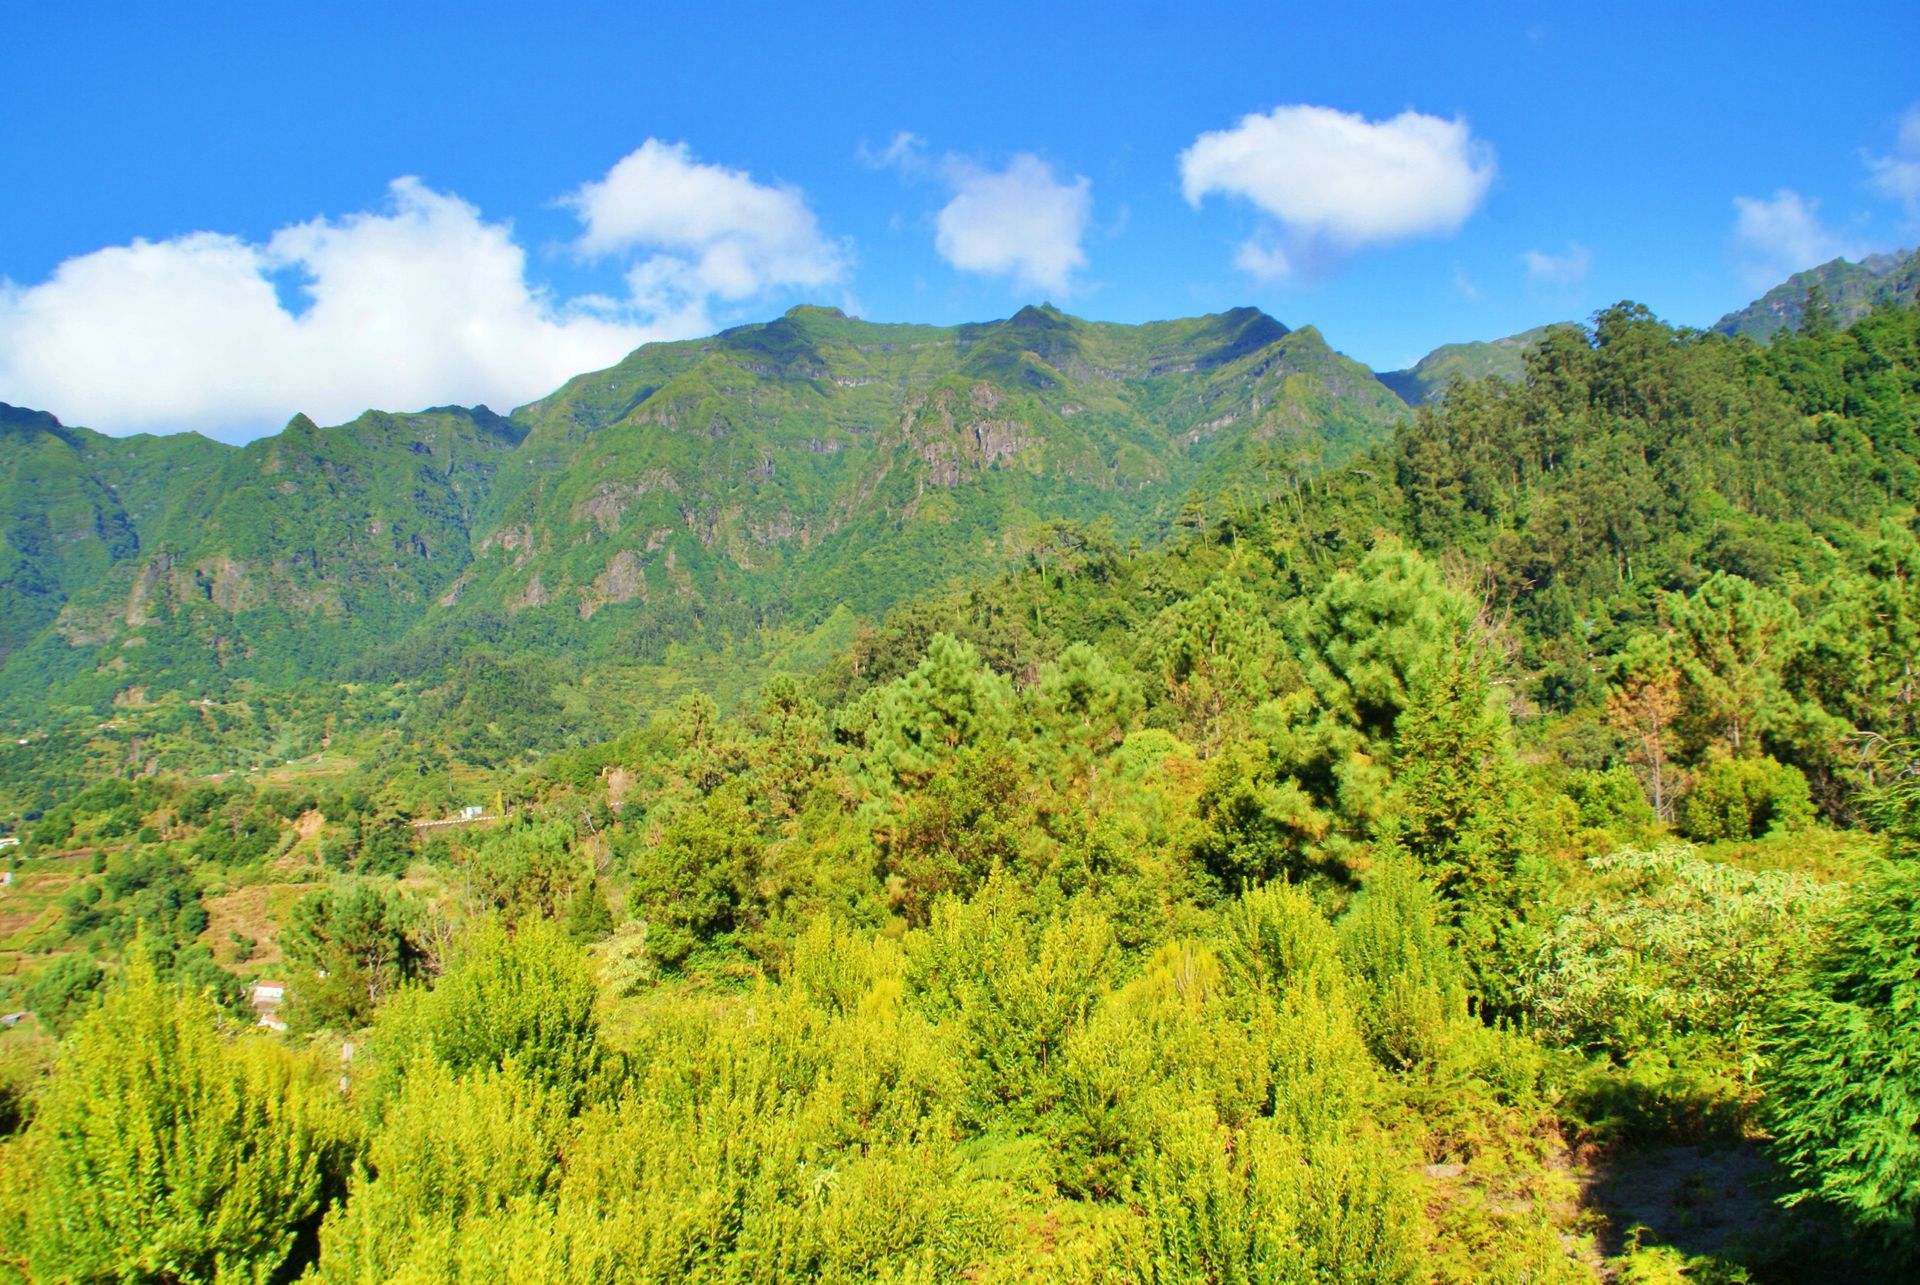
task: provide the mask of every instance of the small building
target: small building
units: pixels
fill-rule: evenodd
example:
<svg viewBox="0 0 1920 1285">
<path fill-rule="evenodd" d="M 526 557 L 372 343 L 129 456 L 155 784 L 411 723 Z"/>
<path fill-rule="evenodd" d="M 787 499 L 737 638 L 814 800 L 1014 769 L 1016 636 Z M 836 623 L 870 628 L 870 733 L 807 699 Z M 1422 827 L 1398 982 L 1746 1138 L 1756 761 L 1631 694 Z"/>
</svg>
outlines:
<svg viewBox="0 0 1920 1285">
<path fill-rule="evenodd" d="M 0 1015 L 0 1028 L 12 1028 L 31 1015 L 27 1010 Z"/>
<path fill-rule="evenodd" d="M 256 1026 L 276 1031 L 287 1031 L 287 1024 L 278 1017 L 278 1010 L 286 996 L 286 983 L 277 981 L 257 981 L 249 990 L 248 996 L 250 1005 L 256 1015 Z"/>
<path fill-rule="evenodd" d="M 0 871 L 0 887 L 11 886 L 14 880 L 14 873 L 11 871 Z"/>
<path fill-rule="evenodd" d="M 458 818 L 464 821 L 469 821 L 480 819 L 484 814 L 484 807 L 480 805 L 468 805 L 461 810 Z"/>
<path fill-rule="evenodd" d="M 0 849 L 9 848 L 19 846 L 20 840 L 18 836 L 11 834 L 0 838 Z"/>
</svg>

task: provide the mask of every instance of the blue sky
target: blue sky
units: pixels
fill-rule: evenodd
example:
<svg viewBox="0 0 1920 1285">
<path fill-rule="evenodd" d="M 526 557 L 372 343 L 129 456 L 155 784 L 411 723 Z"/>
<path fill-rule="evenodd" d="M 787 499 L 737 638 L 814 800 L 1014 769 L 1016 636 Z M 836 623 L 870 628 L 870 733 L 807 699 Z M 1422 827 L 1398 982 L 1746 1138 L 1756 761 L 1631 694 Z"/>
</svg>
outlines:
<svg viewBox="0 0 1920 1285">
<path fill-rule="evenodd" d="M 0 5 L 10 84 L 0 123 L 0 396 L 111 432 L 195 428 L 235 440 L 275 429 L 296 410 L 339 421 L 368 406 L 524 401 L 642 341 L 769 317 L 802 300 L 833 303 L 874 320 L 950 322 L 998 317 L 1042 297 L 1082 316 L 1130 322 L 1254 304 L 1383 370 L 1405 365 L 1443 341 L 1493 337 L 1632 297 L 1677 323 L 1704 325 L 1801 266 L 1920 242 L 1920 12 L 1912 3 L 1478 7 L 1470 13 L 1267 3 L 1248 5 L 833 5 Z"/>
</svg>

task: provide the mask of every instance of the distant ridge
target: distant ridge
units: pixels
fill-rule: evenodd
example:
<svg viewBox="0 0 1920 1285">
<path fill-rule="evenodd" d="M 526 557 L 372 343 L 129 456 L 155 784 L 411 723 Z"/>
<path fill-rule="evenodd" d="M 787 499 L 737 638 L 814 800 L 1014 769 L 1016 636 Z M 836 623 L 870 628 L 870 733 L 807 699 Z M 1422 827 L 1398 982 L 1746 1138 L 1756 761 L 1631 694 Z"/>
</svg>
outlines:
<svg viewBox="0 0 1920 1285">
<path fill-rule="evenodd" d="M 1409 369 L 1380 373 L 1377 378 L 1407 404 L 1416 407 L 1439 398 L 1455 378 L 1471 381 L 1491 376 L 1518 383 L 1524 376 L 1526 355 L 1552 327 L 1544 325 L 1496 340 L 1447 344 L 1433 350 Z"/>
<path fill-rule="evenodd" d="M 1913 303 L 1920 290 L 1920 250 L 1870 255 L 1856 263 L 1840 258 L 1795 274 L 1744 308 L 1723 316 L 1711 329 L 1730 336 L 1743 336 L 1765 343 L 1782 331 L 1797 331 L 1805 321 L 1807 299 L 1816 285 L 1832 310 L 1831 324 L 1842 327 L 1860 319 L 1881 303 L 1896 302 Z"/>
</svg>

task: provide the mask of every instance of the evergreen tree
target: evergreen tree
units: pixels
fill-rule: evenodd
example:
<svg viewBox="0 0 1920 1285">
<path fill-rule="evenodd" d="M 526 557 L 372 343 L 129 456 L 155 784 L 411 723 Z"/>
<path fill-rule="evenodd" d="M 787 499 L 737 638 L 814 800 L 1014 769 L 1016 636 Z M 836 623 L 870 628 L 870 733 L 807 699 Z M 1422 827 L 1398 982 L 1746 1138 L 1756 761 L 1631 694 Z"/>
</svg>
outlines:
<svg viewBox="0 0 1920 1285">
<path fill-rule="evenodd" d="M 1824 947 L 1774 1011 L 1768 1035 L 1770 1114 L 1780 1153 L 1799 1185 L 1791 1201 L 1819 1198 L 1840 1208 L 1913 1259 L 1920 1259 L 1920 1044 L 1920 845 L 1914 844 L 1916 792 L 1904 784 L 1877 793 L 1870 803 L 1893 838 L 1894 860 L 1883 872 L 1858 884 L 1830 927 Z M 1911 741 L 1896 748 L 1910 761 L 1920 750 Z"/>
<path fill-rule="evenodd" d="M 1312 601 L 1298 625 L 1300 658 L 1308 685 L 1326 714 L 1357 731 L 1374 747 L 1391 743 L 1401 713 L 1411 705 L 1430 671 L 1467 640 L 1475 617 L 1472 603 L 1446 586 L 1429 560 L 1395 540 L 1381 540 L 1353 571 L 1337 574 Z"/>
<path fill-rule="evenodd" d="M 1001 744 L 1012 734 L 1013 696 L 1010 682 L 984 665 L 975 647 L 945 634 L 935 635 L 920 666 L 882 691 L 874 721 L 874 764 L 894 780 L 908 782 L 923 779 L 940 760 L 964 746 Z"/>
<path fill-rule="evenodd" d="M 1238 726 L 1257 703 L 1269 695 L 1276 648 L 1272 632 L 1256 601 L 1244 590 L 1228 582 L 1217 582 L 1163 610 L 1147 636 L 1153 666 L 1179 719 L 1179 731 L 1204 753 L 1212 750 Z"/>
<path fill-rule="evenodd" d="M 1117 746 L 1145 708 L 1139 685 L 1114 667 L 1100 650 L 1086 643 L 1075 643 L 1064 650 L 1056 662 L 1044 667 L 1031 701 L 1035 726 L 1034 742 L 1040 753 L 1052 758 L 1072 781 L 1085 780 L 1096 772 L 1096 762 Z"/>
<path fill-rule="evenodd" d="M 1696 748 L 1719 742 L 1734 756 L 1761 754 L 1763 737 L 1790 717 L 1784 678 L 1801 620 L 1790 600 L 1741 577 L 1717 573 L 1688 596 L 1669 595 L 1665 602 L 1681 676 L 1682 730 Z"/>
<path fill-rule="evenodd" d="M 1796 1197 L 1827 1200 L 1911 1253 L 1920 1254 L 1920 1117 L 1920 862 L 1909 856 L 1883 877 L 1866 882 L 1834 925 L 1828 948 L 1776 1011 L 1769 1050 L 1771 1118 L 1780 1151 L 1799 1184 Z"/>
<path fill-rule="evenodd" d="M 417 916 L 417 908 L 403 896 L 367 881 L 311 893 L 295 904 L 279 939 L 284 955 L 298 972 L 287 1014 L 300 1026 L 352 1030 L 370 1023 L 380 1002 L 416 971 L 421 955 L 409 935 Z"/>
</svg>

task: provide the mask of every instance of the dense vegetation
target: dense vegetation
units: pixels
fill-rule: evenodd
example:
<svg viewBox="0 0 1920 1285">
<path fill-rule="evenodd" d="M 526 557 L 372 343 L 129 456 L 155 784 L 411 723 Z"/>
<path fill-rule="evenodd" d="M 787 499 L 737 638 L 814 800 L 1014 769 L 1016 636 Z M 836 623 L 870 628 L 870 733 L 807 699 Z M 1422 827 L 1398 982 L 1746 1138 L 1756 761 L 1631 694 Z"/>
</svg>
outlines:
<svg viewBox="0 0 1920 1285">
<path fill-rule="evenodd" d="M 1920 312 L 1883 308 L 1844 330 L 1816 324 L 1769 347 L 1669 327 L 1629 305 L 1538 337 L 1520 382 L 1457 383 L 1353 463 L 1317 477 L 1265 469 L 1193 495 L 1171 543 L 1131 551 L 1100 525 L 1038 524 L 1004 574 L 917 597 L 798 666 L 743 648 L 727 709 L 706 693 L 529 764 L 514 752 L 569 716 L 539 653 L 464 657 L 461 686 L 409 703 L 376 753 L 237 779 L 169 772 L 93 781 L 25 825 L 1 942 L 18 963 L 0 999 L 37 1015 L 0 1039 L 0 1271 L 25 1279 L 1183 1281 L 1751 1280 L 1897 1277 L 1920 1245 L 1920 1148 L 1912 1129 L 1920 1047 L 1920 740 L 1911 675 L 1920 658 Z M 1785 1206 L 1729 1228 L 1714 1224 L 1730 1174 L 1756 1171 Z M 1609 1197 L 1605 1175 L 1691 1165 L 1658 1210 Z M 286 1035 L 254 1030 L 236 976 L 287 980 Z M 486 808 L 466 824 L 410 826 L 459 802 Z"/>
</svg>

